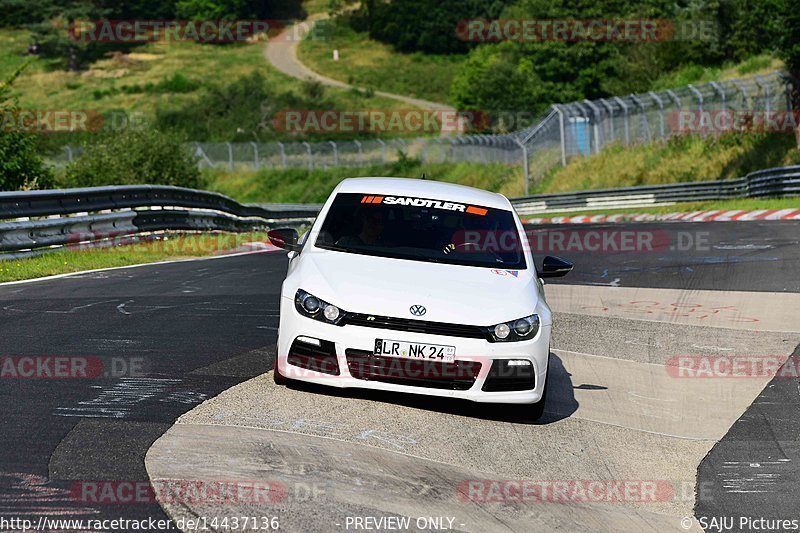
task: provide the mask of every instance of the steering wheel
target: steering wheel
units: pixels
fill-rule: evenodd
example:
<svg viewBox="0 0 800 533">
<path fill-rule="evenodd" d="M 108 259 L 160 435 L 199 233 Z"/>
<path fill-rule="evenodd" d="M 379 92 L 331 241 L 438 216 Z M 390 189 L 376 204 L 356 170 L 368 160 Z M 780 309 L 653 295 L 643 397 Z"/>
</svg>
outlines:
<svg viewBox="0 0 800 533">
<path fill-rule="evenodd" d="M 456 245 L 451 243 L 445 246 L 442 250 L 444 254 L 448 254 L 455 251 L 460 252 L 466 252 L 470 247 L 474 247 L 478 252 L 482 251 L 479 243 L 471 242 L 464 242 Z M 503 262 L 503 258 L 496 252 L 490 250 L 489 252 L 493 254 L 497 261 L 501 263 Z"/>
</svg>

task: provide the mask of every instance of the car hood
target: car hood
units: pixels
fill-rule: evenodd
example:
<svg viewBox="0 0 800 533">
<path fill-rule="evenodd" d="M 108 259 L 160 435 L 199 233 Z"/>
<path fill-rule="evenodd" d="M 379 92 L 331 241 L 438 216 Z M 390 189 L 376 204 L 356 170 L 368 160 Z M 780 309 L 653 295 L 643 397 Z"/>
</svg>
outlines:
<svg viewBox="0 0 800 533">
<path fill-rule="evenodd" d="M 432 321 L 486 326 L 526 316 L 535 312 L 539 298 L 537 284 L 531 270 L 510 270 L 460 266 L 426 262 L 375 257 L 341 252 L 314 249 L 303 253 L 284 286 L 284 297 L 293 297 L 297 289 L 301 288 L 347 311 L 361 313 Z M 414 317 L 408 309 L 413 305 L 423 305 L 427 311 L 423 317 Z"/>
</svg>

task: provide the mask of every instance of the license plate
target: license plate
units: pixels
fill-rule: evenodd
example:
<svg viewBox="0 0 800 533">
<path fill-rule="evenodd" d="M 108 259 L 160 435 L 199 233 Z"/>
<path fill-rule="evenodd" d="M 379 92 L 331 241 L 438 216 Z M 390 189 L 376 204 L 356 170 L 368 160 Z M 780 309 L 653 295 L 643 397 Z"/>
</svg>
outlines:
<svg viewBox="0 0 800 533">
<path fill-rule="evenodd" d="M 430 344 L 381 339 L 376 339 L 375 344 L 375 355 L 382 356 L 430 360 L 449 363 L 453 363 L 455 359 L 455 347 L 451 346 Z"/>
</svg>

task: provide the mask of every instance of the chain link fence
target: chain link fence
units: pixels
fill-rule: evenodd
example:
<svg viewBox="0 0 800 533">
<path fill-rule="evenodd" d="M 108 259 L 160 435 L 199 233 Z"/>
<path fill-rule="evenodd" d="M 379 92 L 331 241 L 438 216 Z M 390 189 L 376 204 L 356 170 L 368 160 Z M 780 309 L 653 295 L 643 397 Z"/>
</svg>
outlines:
<svg viewBox="0 0 800 533">
<path fill-rule="evenodd" d="M 240 169 L 303 168 L 308 169 L 361 166 L 393 163 L 403 156 L 417 158 L 426 163 L 501 163 L 522 166 L 527 185 L 541 178 L 556 165 L 566 165 L 572 158 L 592 155 L 613 144 L 629 145 L 665 140 L 674 135 L 693 131 L 697 120 L 712 120 L 721 113 L 765 113 L 791 111 L 790 80 L 778 71 L 767 75 L 687 86 L 678 89 L 554 105 L 530 127 L 510 134 L 480 134 L 443 137 L 351 141 L 247 143 L 189 143 L 189 148 L 197 159 L 199 168 L 227 169 L 233 171 Z M 79 155 L 80 149 L 66 146 L 48 159 L 55 165 L 67 164 Z M 700 127 L 699 133 L 709 133 Z"/>
</svg>

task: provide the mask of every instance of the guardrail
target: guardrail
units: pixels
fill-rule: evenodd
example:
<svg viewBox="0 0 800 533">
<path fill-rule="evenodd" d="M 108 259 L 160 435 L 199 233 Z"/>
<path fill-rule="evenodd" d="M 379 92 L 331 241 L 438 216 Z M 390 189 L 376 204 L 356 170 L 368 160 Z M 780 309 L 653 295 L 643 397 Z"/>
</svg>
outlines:
<svg viewBox="0 0 800 533">
<path fill-rule="evenodd" d="M 290 206 L 279 206 L 243 205 L 224 195 L 212 192 L 171 186 L 143 185 L 131 185 L 51 190 L 41 190 L 17 192 L 0 192 L 0 219 L 70 214 L 93 211 L 143 207 L 176 207 L 214 210 L 242 217 L 260 217 L 265 219 L 304 218 L 315 216 L 317 211 L 311 206 L 296 205 Z"/>
<path fill-rule="evenodd" d="M 205 231 L 212 230 L 240 232 L 263 228 L 276 224 L 290 224 L 308 222 L 318 214 L 321 205 L 287 204 L 243 205 L 222 194 L 170 186 L 121 186 L 74 189 L 10 192 L 0 192 L 0 259 L 6 253 L 103 241 L 111 238 L 171 230 L 182 231 Z M 528 196 L 510 200 L 520 215 L 595 209 L 612 209 L 668 205 L 680 202 L 742 198 L 800 196 L 800 165 L 756 171 L 740 179 L 583 191 L 572 193 Z"/>
<path fill-rule="evenodd" d="M 757 171 L 738 179 L 714 181 L 691 182 L 674 184 L 582 191 L 573 193 L 536 195 L 512 199 L 512 203 L 520 215 L 526 215 L 559 212 L 580 211 L 599 209 L 613 209 L 671 205 L 678 202 L 688 202 L 742 198 L 762 198 L 800 195 L 800 166 L 790 166 Z"/>
<path fill-rule="evenodd" d="M 119 237 L 170 230 L 181 231 L 207 231 L 212 230 L 241 232 L 264 228 L 276 224 L 293 224 L 305 222 L 315 218 L 320 206 L 306 205 L 243 205 L 222 194 L 177 187 L 143 185 L 15 192 L 0 192 L 0 252 L 16 252 L 97 242 Z"/>
</svg>

